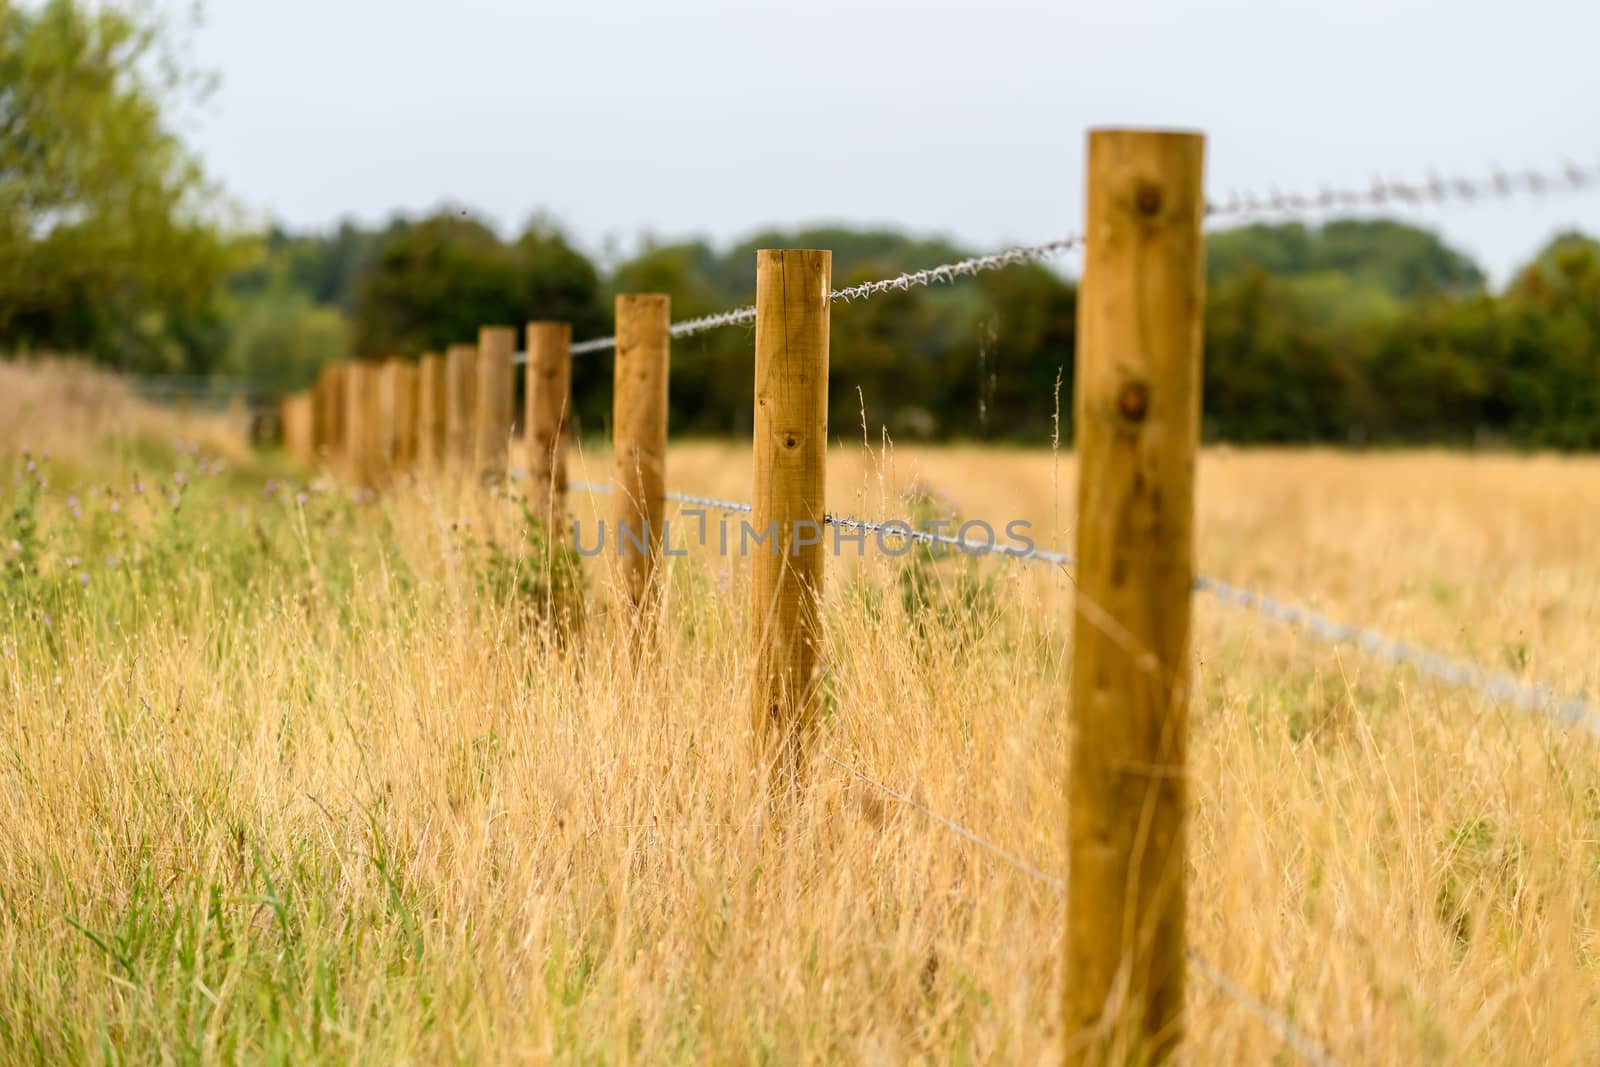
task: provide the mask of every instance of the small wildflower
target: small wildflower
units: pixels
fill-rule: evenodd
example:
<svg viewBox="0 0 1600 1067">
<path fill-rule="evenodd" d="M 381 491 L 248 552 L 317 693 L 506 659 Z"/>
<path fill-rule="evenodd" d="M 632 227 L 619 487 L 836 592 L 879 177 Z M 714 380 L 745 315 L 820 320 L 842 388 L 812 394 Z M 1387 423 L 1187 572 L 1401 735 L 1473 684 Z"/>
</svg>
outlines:
<svg viewBox="0 0 1600 1067">
<path fill-rule="evenodd" d="M 131 490 L 136 495 L 142 495 L 144 491 L 144 484 L 136 477 L 132 485 Z"/>
<path fill-rule="evenodd" d="M 70 509 L 72 516 L 75 520 L 83 518 L 81 508 L 75 506 Z"/>
<path fill-rule="evenodd" d="M 75 494 L 68 496 L 67 503 L 70 508 L 77 508 L 79 503 L 78 498 Z"/>
<path fill-rule="evenodd" d="M 82 571 L 79 576 L 80 586 L 86 586 L 89 584 L 90 577 L 87 571 Z"/>
<path fill-rule="evenodd" d="M 297 504 L 302 506 L 306 504 L 309 499 L 308 494 L 304 491 L 302 491 L 297 494 L 296 499 Z"/>
<path fill-rule="evenodd" d="M 182 471 L 178 471 L 174 473 L 173 478 L 174 483 L 180 486 L 187 484 L 187 475 Z"/>
<path fill-rule="evenodd" d="M 113 554 L 108 554 L 105 558 L 105 563 L 108 568 L 115 568 L 118 562 L 117 557 Z"/>
<path fill-rule="evenodd" d="M 113 500 L 109 507 L 109 511 L 113 514 L 120 514 L 120 502 Z"/>
<path fill-rule="evenodd" d="M 36 471 L 36 464 L 33 460 L 29 459 L 24 470 L 28 473 L 32 473 Z"/>
</svg>

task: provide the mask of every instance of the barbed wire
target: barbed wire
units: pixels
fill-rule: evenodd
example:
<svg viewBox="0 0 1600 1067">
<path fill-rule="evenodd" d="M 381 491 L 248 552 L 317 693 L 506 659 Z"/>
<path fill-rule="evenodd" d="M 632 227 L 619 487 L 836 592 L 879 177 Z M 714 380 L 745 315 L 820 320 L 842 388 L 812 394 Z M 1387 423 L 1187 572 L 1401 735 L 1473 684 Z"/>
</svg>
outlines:
<svg viewBox="0 0 1600 1067">
<path fill-rule="evenodd" d="M 1340 1061 L 1296 1026 L 1288 1017 L 1265 1004 L 1190 948 L 1186 953 L 1186 959 L 1191 969 L 1198 973 L 1231 999 L 1254 1015 L 1302 1058 L 1316 1067 L 1341 1067 Z"/>
<path fill-rule="evenodd" d="M 1314 193 L 1286 193 L 1273 189 L 1266 194 L 1230 192 L 1226 200 L 1207 202 L 1206 213 L 1208 218 L 1277 214 L 1302 214 L 1394 205 L 1418 206 L 1454 202 L 1470 203 L 1487 199 L 1503 199 L 1522 194 L 1539 195 L 1576 192 L 1600 186 L 1600 164 L 1580 165 L 1569 162 L 1557 169 L 1510 171 L 1494 169 L 1482 174 L 1445 177 L 1434 174 L 1418 182 L 1375 177 L 1367 186 L 1323 187 Z"/>
<path fill-rule="evenodd" d="M 822 758 L 960 836 L 1035 879 L 1059 892 L 1065 892 L 1065 881 L 1047 874 L 1015 854 L 981 837 L 970 830 L 939 814 L 905 794 L 870 776 L 824 751 Z"/>
<path fill-rule="evenodd" d="M 1225 200 L 1208 200 L 1204 210 L 1208 220 L 1282 214 L 1305 214 L 1401 204 L 1415 206 L 1455 201 L 1466 203 L 1525 194 L 1538 196 L 1581 191 L 1600 186 L 1600 164 L 1584 165 L 1568 162 L 1556 169 L 1510 171 L 1497 168 L 1478 175 L 1441 176 L 1434 173 L 1420 182 L 1376 177 L 1367 186 L 1322 187 L 1314 193 L 1283 192 L 1275 188 L 1266 193 L 1230 191 Z M 832 291 L 830 301 L 847 303 L 891 291 L 906 291 L 1023 263 L 1038 262 L 1083 246 L 1086 238 L 1080 233 L 1038 244 L 1018 246 Z M 673 339 L 725 326 L 754 324 L 756 307 L 744 306 L 672 324 L 667 332 Z M 571 346 L 573 356 L 613 349 L 615 336 L 589 339 Z M 517 352 L 514 362 L 525 363 L 527 354 Z"/>
<path fill-rule="evenodd" d="M 919 287 L 951 282 L 988 271 L 1029 262 L 1038 262 L 1083 245 L 1081 234 L 1067 237 L 1034 245 L 1012 247 L 995 253 L 977 256 L 832 291 L 828 294 L 830 302 L 851 302 L 889 291 L 906 291 Z M 668 328 L 669 337 L 679 338 L 730 325 L 752 325 L 756 317 L 755 306 L 743 306 L 725 311 L 675 323 Z M 575 356 L 612 349 L 617 341 L 614 336 L 591 339 L 572 345 L 570 351 Z M 526 363 L 526 353 L 516 353 L 515 363 Z"/>
<path fill-rule="evenodd" d="M 1526 712 L 1547 713 L 1565 726 L 1580 726 L 1600 736 L 1600 716 L 1593 705 L 1581 697 L 1566 696 L 1541 683 L 1529 684 L 1469 661 L 1453 659 L 1423 647 L 1389 637 L 1373 629 L 1339 621 L 1307 608 L 1254 592 L 1211 577 L 1198 576 L 1193 587 L 1230 604 L 1254 610 L 1264 618 L 1289 627 L 1333 645 L 1352 644 L 1374 657 L 1396 665 L 1408 666 L 1425 676 L 1455 688 L 1476 690 L 1484 696 Z"/>
<path fill-rule="evenodd" d="M 1274 1010 L 1208 962 L 1193 949 L 1186 949 L 1186 963 L 1218 989 L 1252 1014 L 1301 1057 L 1316 1067 L 1341 1067 L 1340 1063 L 1315 1040 L 1298 1027 L 1285 1015 Z M 855 778 L 899 802 L 1057 892 L 1064 893 L 1067 887 L 1064 880 L 1051 875 L 1019 856 L 920 803 L 909 796 L 828 753 L 823 751 L 822 758 Z"/>
<path fill-rule="evenodd" d="M 1308 608 L 1202 574 L 1194 579 L 1192 588 L 1233 606 L 1252 610 L 1264 618 L 1333 645 L 1353 645 L 1374 658 L 1413 669 L 1421 675 L 1453 688 L 1474 690 L 1486 698 L 1531 713 L 1548 713 L 1564 726 L 1580 727 L 1600 737 L 1600 709 L 1585 698 L 1563 694 L 1542 683 L 1524 683 L 1504 672 L 1491 670 L 1471 661 L 1454 659 L 1435 651 L 1387 636 L 1372 628 L 1337 620 Z M 1076 559 L 1068 553 L 998 544 L 978 543 L 914 528 L 902 521 L 860 520 L 827 514 L 824 525 L 889 535 L 928 545 L 949 546 L 974 557 L 991 553 L 1017 561 L 1036 561 L 1064 568 L 1074 565 Z M 749 503 L 668 491 L 665 498 L 745 515 L 754 512 Z M 609 484 L 578 483 L 572 487 L 595 492 L 611 492 Z"/>
</svg>

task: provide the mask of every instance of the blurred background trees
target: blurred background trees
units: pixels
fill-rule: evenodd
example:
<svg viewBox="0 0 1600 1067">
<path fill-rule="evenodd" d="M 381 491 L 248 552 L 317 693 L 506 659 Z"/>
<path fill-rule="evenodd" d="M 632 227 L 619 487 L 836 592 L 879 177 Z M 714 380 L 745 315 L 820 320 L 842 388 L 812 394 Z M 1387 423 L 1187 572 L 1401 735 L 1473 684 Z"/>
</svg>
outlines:
<svg viewBox="0 0 1600 1067">
<path fill-rule="evenodd" d="M 832 248 L 836 287 L 963 258 L 972 251 L 941 238 L 840 226 L 759 233 L 726 249 L 700 241 L 644 241 L 633 255 L 603 267 L 584 254 L 552 219 L 536 217 L 515 235 L 460 206 L 368 226 L 347 219 L 320 233 L 246 225 L 173 130 L 173 116 L 204 95 L 208 77 L 188 61 L 180 33 L 142 8 L 57 0 L 24 6 L 0 0 L 0 351 L 75 350 L 123 370 L 238 375 L 278 389 L 304 386 L 331 359 L 416 353 L 474 339 L 480 324 L 570 320 L 576 339 L 610 333 L 612 295 L 620 291 L 667 291 L 677 320 L 751 302 L 757 247 Z M 1495 293 L 1476 264 L 1427 230 L 1388 219 L 1338 219 L 1319 226 L 1254 224 L 1209 235 L 1205 397 L 1207 436 L 1243 442 L 1480 442 L 1570 448 L 1600 448 L 1600 244 L 1580 234 L 1561 235 Z M 1029 265 L 834 307 L 830 408 L 835 437 L 953 438 L 1048 440 L 1058 409 L 1063 435 L 1070 431 L 1077 285 L 1055 269 Z M 753 387 L 750 330 L 730 327 L 674 342 L 670 416 L 676 433 L 748 432 Z M 610 415 L 610 354 L 581 356 L 574 366 L 575 411 L 582 432 L 603 431 Z"/>
</svg>

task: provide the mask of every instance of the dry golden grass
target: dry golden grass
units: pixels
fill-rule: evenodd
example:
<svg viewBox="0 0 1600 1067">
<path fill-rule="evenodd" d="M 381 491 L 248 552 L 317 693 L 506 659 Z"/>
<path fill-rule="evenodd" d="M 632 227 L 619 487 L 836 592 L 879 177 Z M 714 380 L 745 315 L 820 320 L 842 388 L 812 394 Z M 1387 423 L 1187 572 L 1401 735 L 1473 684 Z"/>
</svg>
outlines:
<svg viewBox="0 0 1600 1067">
<path fill-rule="evenodd" d="M 34 389 L 31 417 L 0 417 L 8 542 L 23 512 L 38 519 L 27 575 L 6 556 L 0 659 L 0 985 L 0 1060 L 436 1062 L 1042 1062 L 1057 1054 L 1061 895 L 823 762 L 802 801 L 775 824 L 753 772 L 746 713 L 746 564 L 700 550 L 672 562 L 657 640 L 638 655 L 621 642 L 599 561 L 585 561 L 591 613 L 579 639 L 552 649 L 518 589 L 515 509 L 440 485 L 404 486 L 371 506 L 300 484 L 221 437 L 189 449 L 194 430 L 112 398 L 98 408 L 62 390 L 72 371 L 1 368 L 0 405 Z M 1196 600 L 1191 933 L 1197 951 L 1351 1063 L 1585 1064 L 1600 1061 L 1600 762 L 1596 739 L 1301 639 L 1220 604 Z M 1600 622 L 1600 463 L 1585 459 L 1209 451 L 1201 465 L 1201 569 L 1578 693 L 1600 688 L 1589 636 Z M 1070 577 L 1041 566 L 873 558 L 830 565 L 827 750 L 1058 876 L 1063 869 Z M 833 510 L 903 516 L 908 484 L 939 490 L 969 517 L 1032 519 L 1040 544 L 1071 545 L 1073 464 L 1044 450 L 870 449 L 842 441 L 829 458 Z M 1193 981 L 1187 1059 L 1197 1065 L 1294 1061 L 1276 1036 L 1204 981 Z M 675 444 L 668 481 L 685 490 L 746 497 L 749 450 L 720 443 Z M 608 456 L 583 453 L 573 477 L 605 480 Z M 24 445 L 52 483 L 28 492 Z M 578 515 L 609 514 L 610 500 L 579 497 Z"/>
</svg>

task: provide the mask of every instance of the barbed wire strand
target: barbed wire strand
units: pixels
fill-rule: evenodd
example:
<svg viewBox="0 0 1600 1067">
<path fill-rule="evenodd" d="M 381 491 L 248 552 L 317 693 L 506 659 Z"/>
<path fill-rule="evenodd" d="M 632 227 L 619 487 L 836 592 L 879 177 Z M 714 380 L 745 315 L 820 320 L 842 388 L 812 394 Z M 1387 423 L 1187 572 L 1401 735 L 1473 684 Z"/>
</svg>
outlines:
<svg viewBox="0 0 1600 1067">
<path fill-rule="evenodd" d="M 1230 192 L 1225 200 L 1208 202 L 1206 212 L 1208 219 L 1271 214 L 1308 214 L 1394 205 L 1419 206 L 1452 202 L 1472 203 L 1480 200 L 1509 198 L 1518 195 L 1545 195 L 1578 192 L 1600 186 L 1600 164 L 1584 165 L 1567 162 L 1558 168 L 1542 171 L 1530 170 L 1512 171 L 1496 168 L 1482 174 L 1445 177 L 1434 174 L 1418 182 L 1375 177 L 1367 186 L 1323 187 L 1314 193 L 1284 193 L 1274 188 L 1267 194 Z"/>
<path fill-rule="evenodd" d="M 1474 690 L 1494 701 L 1507 704 L 1526 712 L 1549 714 L 1564 726 L 1579 726 L 1600 737 L 1600 715 L 1593 704 L 1581 697 L 1563 695 L 1543 683 L 1529 684 L 1469 661 L 1453 659 L 1426 648 L 1392 638 L 1373 629 L 1335 620 L 1318 612 L 1206 576 L 1198 576 L 1193 587 L 1226 603 L 1253 610 L 1265 619 L 1286 626 L 1333 645 L 1354 645 L 1369 655 L 1396 665 L 1408 666 L 1420 674 L 1454 688 Z"/>
<path fill-rule="evenodd" d="M 830 302 L 852 302 L 890 291 L 907 291 L 913 288 L 953 282 L 957 279 L 1023 263 L 1039 262 L 1083 245 L 1081 234 L 1033 245 L 1011 247 L 995 253 L 982 255 L 831 291 L 829 295 Z M 675 323 L 668 328 L 669 337 L 680 338 L 731 325 L 752 325 L 756 319 L 755 306 L 743 306 L 717 313 Z M 588 339 L 571 346 L 573 356 L 608 350 L 615 346 L 615 336 Z M 526 353 L 516 353 L 515 362 L 526 363 Z"/>
<path fill-rule="evenodd" d="M 1187 964 L 1223 993 L 1253 1015 L 1302 1058 L 1316 1067 L 1340 1067 L 1339 1061 L 1283 1014 L 1275 1011 L 1212 965 L 1191 948 L 1186 953 Z M 823 751 L 822 758 L 862 782 L 883 793 L 1059 893 L 1065 893 L 1065 881 L 1048 874 L 1024 859 L 927 807 L 909 796 L 828 753 Z"/>
<path fill-rule="evenodd" d="M 1323 187 L 1313 193 L 1285 193 L 1275 189 L 1265 193 L 1231 191 L 1224 200 L 1208 200 L 1204 211 L 1208 219 L 1310 214 L 1398 204 L 1412 206 L 1509 198 L 1518 195 L 1540 196 L 1583 191 L 1600 185 L 1600 164 L 1580 165 L 1569 161 L 1555 169 L 1509 171 L 1498 167 L 1477 175 L 1440 176 L 1434 173 L 1419 182 L 1376 177 L 1367 186 Z M 829 300 L 846 303 L 891 291 L 904 291 L 1024 263 L 1039 262 L 1082 246 L 1086 239 L 1080 233 L 1039 244 L 1019 246 L 832 291 Z M 668 329 L 669 337 L 679 338 L 730 325 L 749 325 L 755 321 L 756 309 L 750 305 L 675 323 Z M 574 356 L 613 349 L 615 336 L 589 339 L 570 346 Z M 526 363 L 526 352 L 513 357 L 518 364 Z"/>
<path fill-rule="evenodd" d="M 824 751 L 823 759 L 912 809 L 1044 884 L 1058 891 L 1065 892 L 1065 881 L 1047 874 L 1015 854 L 979 836 L 970 830 L 939 814 L 905 794 L 870 776 Z"/>
<path fill-rule="evenodd" d="M 1215 967 L 1191 948 L 1185 953 L 1189 966 L 1236 1003 L 1252 1014 L 1304 1060 L 1318 1067 L 1341 1067 L 1340 1061 L 1298 1027 L 1285 1015 L 1274 1010 Z"/>
<path fill-rule="evenodd" d="M 1374 629 L 1334 619 L 1308 608 L 1203 575 L 1195 577 L 1193 588 L 1232 606 L 1253 610 L 1264 619 L 1333 645 L 1353 645 L 1368 655 L 1393 665 L 1408 667 L 1423 676 L 1455 689 L 1470 689 L 1495 702 L 1507 704 L 1525 712 L 1549 714 L 1565 727 L 1580 727 L 1600 737 L 1600 709 L 1585 698 L 1562 694 L 1544 683 L 1526 683 L 1470 661 L 1454 659 L 1424 647 L 1390 637 Z M 979 543 L 917 529 L 902 521 L 861 520 L 827 515 L 825 525 L 898 537 L 922 544 L 950 546 L 975 557 L 990 553 L 1015 560 L 1040 562 L 1062 567 L 1074 565 L 1071 554 L 1014 545 Z M 753 513 L 749 503 L 668 491 L 667 499 L 743 514 Z M 595 492 L 611 492 L 610 484 L 580 483 L 572 487 Z"/>
</svg>

